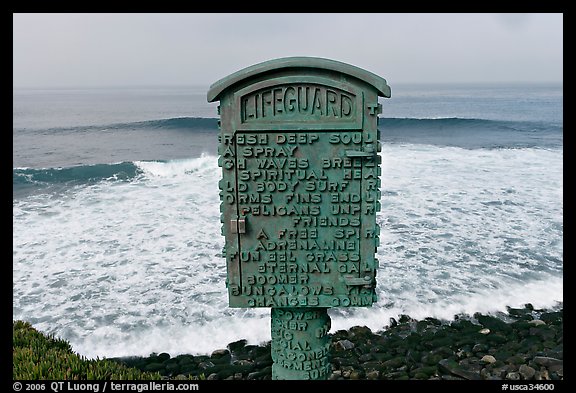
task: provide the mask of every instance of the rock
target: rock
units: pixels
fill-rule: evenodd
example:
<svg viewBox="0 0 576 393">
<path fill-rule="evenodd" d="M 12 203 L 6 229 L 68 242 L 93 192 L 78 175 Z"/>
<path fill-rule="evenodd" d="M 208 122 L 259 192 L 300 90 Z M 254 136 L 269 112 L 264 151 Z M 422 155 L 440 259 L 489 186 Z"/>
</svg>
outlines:
<svg viewBox="0 0 576 393">
<path fill-rule="evenodd" d="M 230 351 L 226 349 L 215 349 L 210 356 L 211 359 L 219 359 L 223 357 L 230 357 Z"/>
<path fill-rule="evenodd" d="M 476 313 L 475 316 L 479 323 L 486 328 L 490 329 L 492 331 L 507 332 L 511 331 L 511 327 L 507 323 L 496 317 L 488 315 L 484 315 Z"/>
<path fill-rule="evenodd" d="M 383 375 L 383 379 L 392 380 L 409 380 L 410 378 L 408 374 L 404 371 L 398 371 L 389 373 Z"/>
<path fill-rule="evenodd" d="M 173 378 L 176 380 L 186 380 L 188 379 L 185 375 L 181 374 L 179 374 Z"/>
<path fill-rule="evenodd" d="M 359 380 L 362 376 L 362 374 L 357 370 L 355 370 L 350 373 L 349 379 L 354 380 Z"/>
<path fill-rule="evenodd" d="M 349 334 L 347 330 L 339 330 L 332 334 L 332 341 L 334 342 L 339 340 L 348 338 L 349 336 Z"/>
<path fill-rule="evenodd" d="M 232 365 L 245 366 L 253 365 L 254 363 L 254 361 L 253 360 L 245 359 L 241 359 L 239 360 L 235 360 L 231 363 Z"/>
<path fill-rule="evenodd" d="M 441 354 L 431 353 L 432 354 L 427 354 L 422 356 L 421 361 L 423 363 L 430 366 L 434 366 L 438 364 L 438 363 L 442 358 Z"/>
<path fill-rule="evenodd" d="M 505 379 L 508 380 L 520 380 L 521 376 L 520 377 L 520 373 L 516 372 L 509 372 L 508 374 L 507 372 Z"/>
<path fill-rule="evenodd" d="M 369 380 L 376 380 L 378 379 L 380 375 L 380 371 L 376 370 L 374 370 L 367 373 L 366 374 L 366 379 Z"/>
<path fill-rule="evenodd" d="M 210 380 L 217 380 L 218 378 L 218 377 L 217 373 L 213 373 L 211 374 L 205 379 Z"/>
<path fill-rule="evenodd" d="M 535 320 L 528 321 L 528 324 L 535 326 L 545 325 L 547 324 L 543 321 L 539 319 L 535 319 Z"/>
<path fill-rule="evenodd" d="M 511 364 L 517 365 L 521 365 L 526 363 L 526 359 L 523 357 L 519 355 L 514 355 L 506 357 L 506 363 Z"/>
<path fill-rule="evenodd" d="M 168 353 L 162 352 L 164 353 L 160 353 L 157 357 L 160 362 L 164 362 L 170 359 L 170 355 Z"/>
<path fill-rule="evenodd" d="M 405 362 L 405 361 L 404 357 L 397 357 L 386 361 L 382 363 L 383 366 L 387 368 L 393 368 L 393 369 L 401 367 Z"/>
<path fill-rule="evenodd" d="M 342 340 L 340 340 L 335 343 L 334 345 L 337 350 L 348 350 L 354 348 L 355 344 L 350 341 L 346 339 Z"/>
<path fill-rule="evenodd" d="M 549 380 L 551 379 L 549 375 L 548 370 L 547 371 L 544 367 L 540 369 L 542 370 L 536 371 L 534 379 L 537 380 Z"/>
<path fill-rule="evenodd" d="M 342 377 L 346 379 L 349 379 L 351 374 L 354 370 L 355 369 L 351 366 L 344 366 L 346 367 L 342 367 L 341 372 Z"/>
<path fill-rule="evenodd" d="M 452 360 L 446 359 L 442 359 L 438 364 L 438 369 L 443 372 L 455 375 L 464 379 L 473 380 L 478 380 L 482 379 L 479 373 L 466 370 L 463 369 L 459 364 Z M 444 379 L 445 374 L 442 378 Z"/>
<path fill-rule="evenodd" d="M 442 375 L 441 378 L 443 380 L 465 380 L 465 378 L 459 377 L 454 375 L 446 374 L 447 375 Z"/>
<path fill-rule="evenodd" d="M 161 363 L 160 363 L 154 362 L 156 363 L 151 363 L 147 364 L 144 368 L 144 371 L 153 372 L 157 372 L 163 370 L 164 370 L 164 365 Z"/>
<path fill-rule="evenodd" d="M 490 333 L 490 329 L 486 328 L 484 328 L 478 331 L 481 334 L 486 335 Z"/>
<path fill-rule="evenodd" d="M 172 359 L 179 361 L 178 362 L 180 366 L 191 364 L 194 363 L 194 356 L 190 355 L 179 355 Z"/>
<path fill-rule="evenodd" d="M 522 378 L 522 379 L 527 380 L 531 380 L 534 376 L 536 372 L 537 371 L 533 368 L 525 364 L 520 365 L 520 366 L 518 371 Z"/>
<path fill-rule="evenodd" d="M 353 338 L 356 337 L 369 337 L 373 335 L 371 329 L 366 326 L 354 326 L 349 329 L 349 337 Z"/>
<path fill-rule="evenodd" d="M 460 366 L 455 361 L 448 359 L 441 359 L 438 363 L 438 367 L 439 371 L 446 373 L 452 373 L 453 370 Z"/>
<path fill-rule="evenodd" d="M 561 360 L 553 358 L 540 356 L 536 356 L 532 359 L 535 364 L 549 368 L 550 366 L 559 365 L 563 365 L 563 360 Z"/>
<path fill-rule="evenodd" d="M 507 307 L 507 311 L 510 316 L 520 319 L 524 319 L 531 318 L 531 312 L 529 309 L 525 308 L 515 308 Z"/>
<path fill-rule="evenodd" d="M 340 370 L 336 370 L 332 372 L 332 373 L 328 378 L 328 380 L 337 380 L 341 378 L 342 378 Z"/>
<path fill-rule="evenodd" d="M 555 366 L 550 366 L 548 369 L 548 371 L 551 377 L 551 379 L 563 379 L 563 365 L 553 365 Z"/>
<path fill-rule="evenodd" d="M 192 363 L 188 363 L 180 366 L 180 373 L 186 375 L 196 375 L 198 370 L 196 365 Z"/>
<path fill-rule="evenodd" d="M 232 353 L 241 352 L 239 351 L 243 350 L 247 343 L 247 340 L 243 339 L 228 344 L 227 347 Z"/>
<path fill-rule="evenodd" d="M 558 324 L 562 323 L 563 319 L 563 309 L 562 311 L 552 312 L 547 312 L 540 315 L 540 319 L 547 323 L 554 324 Z"/>
<path fill-rule="evenodd" d="M 473 353 L 477 353 L 479 352 L 484 353 L 488 351 L 488 346 L 484 344 L 482 344 L 478 343 L 480 344 L 475 344 L 472 350 Z"/>
<path fill-rule="evenodd" d="M 268 366 L 258 371 L 251 372 L 247 375 L 246 379 L 253 380 L 260 380 L 268 378 L 268 379 L 271 378 L 272 370 L 272 366 Z"/>
<path fill-rule="evenodd" d="M 411 375 L 418 379 L 428 379 L 432 376 L 436 375 L 438 371 L 437 367 L 435 366 L 422 366 L 424 367 L 419 367 L 414 369 L 410 372 L 410 376 Z M 417 375 L 420 374 L 424 374 L 426 378 L 418 378 Z"/>
<path fill-rule="evenodd" d="M 547 325 L 542 325 L 535 327 L 531 327 L 529 330 L 529 334 L 533 336 L 537 336 L 541 337 L 542 340 L 553 340 L 555 336 L 555 332 L 549 329 Z"/>
<path fill-rule="evenodd" d="M 492 380 L 500 380 L 504 379 L 506 374 L 507 374 L 507 367 L 500 367 L 490 368 L 490 365 L 480 370 L 480 374 L 483 379 Z"/>
<path fill-rule="evenodd" d="M 209 368 L 211 368 L 215 366 L 215 364 L 210 361 L 203 361 L 198 364 L 198 368 L 205 370 Z"/>
<path fill-rule="evenodd" d="M 369 361 L 373 359 L 373 355 L 371 353 L 367 353 L 358 357 L 358 361 L 361 363 L 364 363 Z"/>
<path fill-rule="evenodd" d="M 180 372 L 180 367 L 177 361 L 174 361 L 169 363 L 167 362 L 163 364 L 165 364 L 165 368 L 168 374 L 173 375 L 179 374 Z"/>
<path fill-rule="evenodd" d="M 402 314 L 401 314 L 398 320 L 398 322 L 402 324 L 410 322 L 412 320 L 408 315 Z"/>
<path fill-rule="evenodd" d="M 418 321 L 416 324 L 416 330 L 418 333 L 422 333 L 428 326 L 428 324 L 426 321 L 422 320 L 423 321 Z"/>
</svg>

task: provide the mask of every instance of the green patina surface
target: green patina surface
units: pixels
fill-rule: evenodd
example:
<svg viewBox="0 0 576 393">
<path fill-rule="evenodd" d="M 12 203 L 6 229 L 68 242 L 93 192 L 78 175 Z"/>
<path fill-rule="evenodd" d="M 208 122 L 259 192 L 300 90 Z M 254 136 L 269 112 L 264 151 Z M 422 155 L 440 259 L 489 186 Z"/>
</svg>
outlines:
<svg viewBox="0 0 576 393">
<path fill-rule="evenodd" d="M 379 240 L 379 228 L 376 222 L 376 213 L 380 208 L 380 170 L 378 116 L 382 109 L 377 97 L 390 97 L 390 89 L 383 78 L 354 66 L 328 59 L 308 57 L 291 57 L 264 62 L 241 70 L 213 84 L 208 93 L 208 101 L 220 101 L 219 165 L 223 168 L 220 189 L 222 233 L 225 237 L 224 255 L 227 263 L 227 284 L 230 307 L 272 307 L 274 321 L 275 310 L 325 310 L 331 307 L 371 306 L 377 299 L 375 291 L 378 262 L 375 255 Z M 280 379 L 292 379 L 293 372 L 276 376 Z"/>
</svg>

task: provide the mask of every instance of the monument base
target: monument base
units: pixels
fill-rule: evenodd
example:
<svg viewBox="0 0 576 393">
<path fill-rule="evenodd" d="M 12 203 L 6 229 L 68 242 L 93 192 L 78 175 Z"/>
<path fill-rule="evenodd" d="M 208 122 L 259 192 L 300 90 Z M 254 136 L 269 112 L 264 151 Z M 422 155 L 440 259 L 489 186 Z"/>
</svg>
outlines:
<svg viewBox="0 0 576 393">
<path fill-rule="evenodd" d="M 271 354 L 274 362 L 272 368 L 272 380 L 326 380 L 332 372 L 329 356 L 331 338 L 328 334 L 331 326 L 331 322 L 326 308 L 271 308 Z"/>
</svg>

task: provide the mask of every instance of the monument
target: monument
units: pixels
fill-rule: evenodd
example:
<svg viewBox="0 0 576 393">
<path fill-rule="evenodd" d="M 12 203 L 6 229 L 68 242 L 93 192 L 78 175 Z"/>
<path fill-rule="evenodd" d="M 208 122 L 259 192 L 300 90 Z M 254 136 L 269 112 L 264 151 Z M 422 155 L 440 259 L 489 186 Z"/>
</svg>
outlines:
<svg viewBox="0 0 576 393">
<path fill-rule="evenodd" d="M 375 256 L 380 236 L 375 214 L 380 210 L 380 134 L 378 128 L 378 115 L 382 109 L 378 97 L 390 97 L 390 88 L 383 78 L 355 66 L 333 60 L 313 57 L 288 57 L 263 62 L 238 71 L 212 84 L 207 94 L 208 102 L 219 101 L 219 165 L 223 168 L 220 189 L 222 233 L 226 239 L 223 255 L 226 259 L 229 306 L 242 308 L 271 307 L 272 379 L 326 379 L 331 373 L 329 358 L 330 336 L 330 318 L 327 311 L 329 307 L 370 307 L 377 299 L 375 291 L 378 262 Z"/>
</svg>

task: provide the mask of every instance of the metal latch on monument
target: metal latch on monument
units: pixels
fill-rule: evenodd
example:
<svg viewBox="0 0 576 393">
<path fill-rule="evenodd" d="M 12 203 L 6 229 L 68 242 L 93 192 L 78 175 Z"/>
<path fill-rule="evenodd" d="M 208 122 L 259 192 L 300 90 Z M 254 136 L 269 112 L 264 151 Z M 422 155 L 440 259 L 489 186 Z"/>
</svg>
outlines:
<svg viewBox="0 0 576 393">
<path fill-rule="evenodd" d="M 373 159 L 376 155 L 376 150 L 372 144 L 365 146 L 365 150 L 364 151 L 354 150 L 347 150 L 345 153 L 346 157 L 354 158 L 358 158 Z"/>
<path fill-rule="evenodd" d="M 351 286 L 361 286 L 370 287 L 373 283 L 373 277 L 369 275 L 367 275 L 363 277 L 343 276 L 346 285 Z"/>
<path fill-rule="evenodd" d="M 244 217 L 236 219 L 231 219 L 230 221 L 230 225 L 231 233 L 234 234 L 242 234 L 246 233 L 246 220 Z"/>
</svg>

